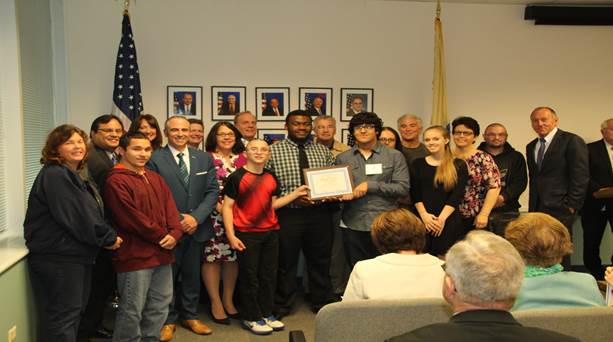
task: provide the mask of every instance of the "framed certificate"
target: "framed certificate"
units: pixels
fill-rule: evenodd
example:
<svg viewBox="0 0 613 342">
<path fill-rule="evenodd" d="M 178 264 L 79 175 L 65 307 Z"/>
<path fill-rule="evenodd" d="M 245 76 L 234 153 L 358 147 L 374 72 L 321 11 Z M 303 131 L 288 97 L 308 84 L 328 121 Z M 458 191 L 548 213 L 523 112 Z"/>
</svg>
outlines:
<svg viewBox="0 0 613 342">
<path fill-rule="evenodd" d="M 314 200 L 345 195 L 353 193 L 353 183 L 349 165 L 342 165 L 338 166 L 304 169 L 303 172 L 306 185 L 309 186 L 309 197 Z"/>
</svg>

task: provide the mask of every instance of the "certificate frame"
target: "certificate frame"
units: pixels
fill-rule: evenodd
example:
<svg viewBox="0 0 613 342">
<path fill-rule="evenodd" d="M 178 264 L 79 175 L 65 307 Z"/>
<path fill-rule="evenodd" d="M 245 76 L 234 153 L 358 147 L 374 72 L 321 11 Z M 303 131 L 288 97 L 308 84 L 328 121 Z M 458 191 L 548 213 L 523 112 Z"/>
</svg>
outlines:
<svg viewBox="0 0 613 342">
<path fill-rule="evenodd" d="M 314 200 L 318 200 L 327 198 L 340 196 L 353 193 L 353 180 L 351 174 L 349 165 L 340 165 L 336 166 L 302 169 L 306 185 L 309 187 L 309 197 Z M 330 182 L 334 181 L 334 185 L 332 187 Z"/>
</svg>

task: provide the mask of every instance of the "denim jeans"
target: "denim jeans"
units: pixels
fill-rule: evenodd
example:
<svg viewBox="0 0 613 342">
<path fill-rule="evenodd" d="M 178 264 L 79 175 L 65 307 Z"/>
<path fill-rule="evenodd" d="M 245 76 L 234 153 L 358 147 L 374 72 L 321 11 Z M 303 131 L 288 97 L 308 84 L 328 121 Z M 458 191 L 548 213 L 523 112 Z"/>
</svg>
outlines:
<svg viewBox="0 0 613 342">
<path fill-rule="evenodd" d="M 117 313 L 113 338 L 113 342 L 126 341 L 159 341 L 160 331 L 168 315 L 168 307 L 172 298 L 173 289 L 171 265 L 162 265 L 152 268 L 129 272 L 118 273 L 117 276 L 120 299 L 119 308 Z"/>
<path fill-rule="evenodd" d="M 51 261 L 39 256 L 29 256 L 28 261 L 29 274 L 36 302 L 39 324 L 37 341 L 52 342 L 74 342 L 76 339 L 80 318 L 85 309 L 89 295 L 92 269 L 93 265 Z"/>
</svg>

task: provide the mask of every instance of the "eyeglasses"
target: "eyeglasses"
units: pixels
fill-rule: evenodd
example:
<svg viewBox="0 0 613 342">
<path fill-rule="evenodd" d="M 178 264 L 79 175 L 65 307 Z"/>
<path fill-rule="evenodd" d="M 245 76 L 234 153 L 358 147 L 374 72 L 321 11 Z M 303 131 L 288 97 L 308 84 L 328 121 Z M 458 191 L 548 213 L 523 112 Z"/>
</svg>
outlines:
<svg viewBox="0 0 613 342">
<path fill-rule="evenodd" d="M 100 128 L 96 131 L 100 131 L 107 134 L 115 133 L 120 135 L 123 134 L 123 129 L 118 129 L 104 128 Z"/>
<path fill-rule="evenodd" d="M 453 134 L 455 136 L 470 136 L 474 134 L 472 131 L 454 131 Z"/>
<path fill-rule="evenodd" d="M 373 124 L 362 124 L 357 126 L 356 127 L 355 125 L 354 130 L 363 130 L 361 129 L 368 130 L 373 130 L 375 129 L 375 125 Z"/>
<path fill-rule="evenodd" d="M 396 139 L 394 138 L 381 138 L 379 139 L 381 142 L 388 143 L 395 143 L 396 141 Z"/>
<path fill-rule="evenodd" d="M 235 134 L 230 132 L 231 133 L 217 133 L 216 136 L 219 137 L 235 137 Z"/>
</svg>

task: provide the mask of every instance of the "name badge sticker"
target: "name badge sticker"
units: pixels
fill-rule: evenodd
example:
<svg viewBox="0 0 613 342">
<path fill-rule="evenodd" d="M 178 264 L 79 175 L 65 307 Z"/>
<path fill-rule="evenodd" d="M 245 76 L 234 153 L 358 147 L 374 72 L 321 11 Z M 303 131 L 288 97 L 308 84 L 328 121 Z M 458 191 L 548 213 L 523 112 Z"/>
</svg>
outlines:
<svg viewBox="0 0 613 342">
<path fill-rule="evenodd" d="M 382 168 L 382 164 L 380 163 L 376 164 L 366 164 L 365 167 L 365 171 L 366 175 L 370 175 L 381 174 L 383 173 Z"/>
</svg>

